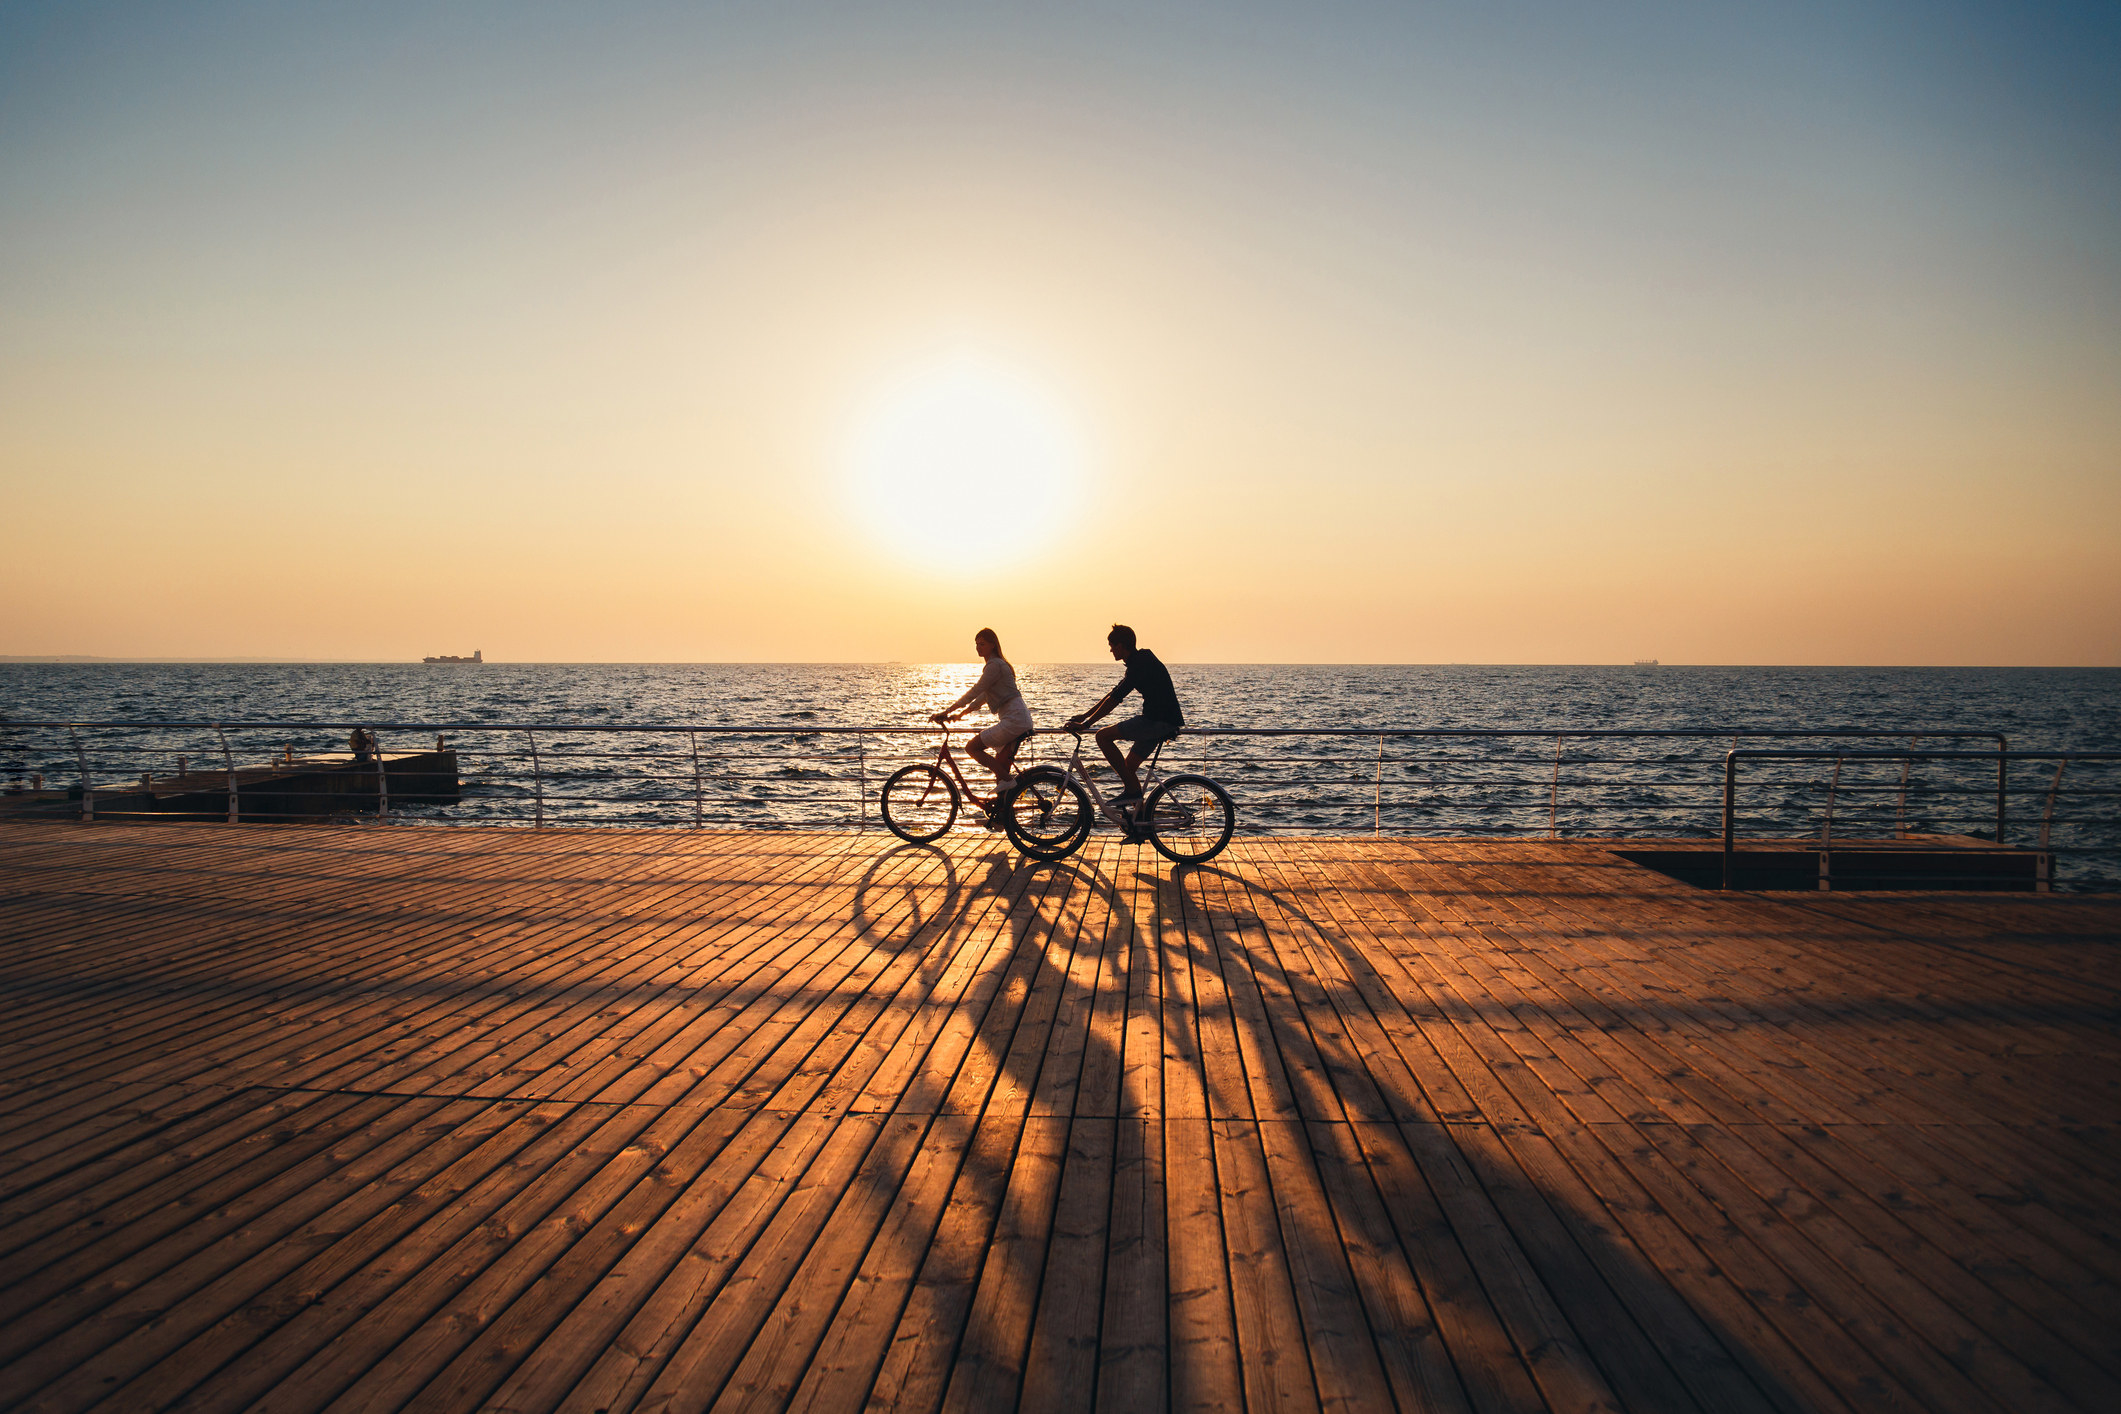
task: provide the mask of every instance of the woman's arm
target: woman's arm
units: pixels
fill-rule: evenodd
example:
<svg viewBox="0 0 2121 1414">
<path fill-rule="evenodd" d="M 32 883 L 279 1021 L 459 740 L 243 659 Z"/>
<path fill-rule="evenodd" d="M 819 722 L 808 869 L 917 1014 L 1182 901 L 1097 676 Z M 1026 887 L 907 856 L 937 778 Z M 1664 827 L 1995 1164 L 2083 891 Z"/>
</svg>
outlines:
<svg viewBox="0 0 2121 1414">
<path fill-rule="evenodd" d="M 990 678 L 999 676 L 991 661 L 983 670 L 979 680 L 947 708 L 934 715 L 933 720 L 942 721 L 964 714 L 984 700 L 990 686 Z"/>
</svg>

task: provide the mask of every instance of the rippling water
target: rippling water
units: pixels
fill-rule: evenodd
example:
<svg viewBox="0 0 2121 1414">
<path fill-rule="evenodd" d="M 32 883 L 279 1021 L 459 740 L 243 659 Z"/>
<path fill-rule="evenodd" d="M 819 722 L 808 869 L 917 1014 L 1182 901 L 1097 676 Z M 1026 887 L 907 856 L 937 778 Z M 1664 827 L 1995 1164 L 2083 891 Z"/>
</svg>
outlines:
<svg viewBox="0 0 2121 1414">
<path fill-rule="evenodd" d="M 453 723 L 449 742 L 463 754 L 464 802 L 407 812 L 460 820 L 525 818 L 543 806 L 547 820 L 799 827 L 859 822 L 887 771 L 932 747 L 933 738 L 837 737 L 819 727 L 915 725 L 970 684 L 978 664 L 731 665 L 393 665 L 0 664 L 0 720 Z M 1548 733 L 1624 729 L 1956 729 L 2005 733 L 2016 750 L 2121 750 L 2121 670 L 1174 665 L 1174 675 L 1193 727 L 1510 728 Z M 1498 742 L 1376 739 L 1186 737 L 1165 762 L 1211 772 L 1235 791 L 1244 828 L 1434 834 L 1706 834 L 1716 827 L 1725 739 L 1575 740 L 1550 736 Z M 1994 764 L 1918 763 L 1903 788 L 1899 763 L 1848 763 L 1833 794 L 1837 832 L 1990 831 L 1994 823 Z M 1827 806 L 1831 762 L 1749 764 L 1741 800 L 1747 828 L 1761 834 L 1816 833 Z M 222 747 L 212 732 L 100 730 L 81 735 L 98 786 L 170 767 L 176 753 L 216 766 Z M 1118 678 L 1118 665 L 1020 665 L 1019 680 L 1042 727 L 1087 706 Z M 2082 792 L 2114 786 L 2114 773 L 2078 766 L 2058 801 L 2058 839 L 2083 845 L 2116 843 L 2114 798 Z M 66 732 L 0 726 L 0 774 L 74 782 L 80 769 Z M 344 746 L 344 731 L 248 730 L 230 734 L 236 762 Z M 2037 830 L 2052 766 L 2013 768 L 2012 838 Z M 619 736 L 473 729 L 495 724 L 682 724 L 701 733 Z M 430 745 L 426 733 L 384 730 L 387 750 Z M 711 729 L 732 726 L 778 728 L 790 734 L 731 738 Z M 1049 758 L 1066 740 L 1045 738 L 1037 750 Z"/>
</svg>

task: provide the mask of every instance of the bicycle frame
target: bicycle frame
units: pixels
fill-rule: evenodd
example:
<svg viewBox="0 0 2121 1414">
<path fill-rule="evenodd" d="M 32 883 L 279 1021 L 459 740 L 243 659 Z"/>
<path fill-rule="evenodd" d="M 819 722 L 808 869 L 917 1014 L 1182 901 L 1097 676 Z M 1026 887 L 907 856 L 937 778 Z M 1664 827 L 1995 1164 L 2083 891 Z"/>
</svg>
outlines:
<svg viewBox="0 0 2121 1414">
<path fill-rule="evenodd" d="M 1101 817 L 1105 814 L 1106 802 L 1093 777 L 1081 770 L 1084 739 L 1091 734 L 1086 731 L 1075 731 L 1074 744 L 1067 766 L 1061 770 L 1063 777 L 1081 786 L 1090 799 L 1093 810 Z M 1142 799 L 1146 799 L 1154 790 L 1158 782 L 1154 773 L 1164 742 L 1159 742 L 1137 770 L 1142 782 Z"/>
<path fill-rule="evenodd" d="M 973 788 L 959 764 L 950 740 L 949 728 L 946 724 L 938 729 L 942 732 L 942 739 L 937 751 L 937 768 L 947 771 L 967 800 L 982 808 L 991 807 L 997 797 L 992 795 L 983 796 Z"/>
</svg>

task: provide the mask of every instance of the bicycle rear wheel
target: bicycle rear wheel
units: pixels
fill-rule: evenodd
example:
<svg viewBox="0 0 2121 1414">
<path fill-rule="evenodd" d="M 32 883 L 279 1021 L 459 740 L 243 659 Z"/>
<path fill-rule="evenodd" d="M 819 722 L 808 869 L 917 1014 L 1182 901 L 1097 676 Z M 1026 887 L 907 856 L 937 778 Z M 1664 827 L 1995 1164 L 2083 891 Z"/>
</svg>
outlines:
<svg viewBox="0 0 2121 1414">
<path fill-rule="evenodd" d="M 1147 833 L 1154 848 L 1176 863 L 1202 863 L 1224 850 L 1234 832 L 1235 810 L 1230 795 L 1217 782 L 1202 776 L 1186 774 L 1167 778 L 1148 796 L 1145 812 Z"/>
<path fill-rule="evenodd" d="M 927 843 L 940 837 L 953 826 L 959 807 L 957 788 L 948 777 L 934 766 L 918 764 L 902 768 L 888 779 L 881 793 L 881 811 L 885 824 L 895 835 L 909 843 Z"/>
<path fill-rule="evenodd" d="M 1084 789 L 1057 769 L 1047 767 L 1026 772 L 1003 798 L 1000 806 L 1004 827 L 1012 842 L 1026 855 L 1046 862 L 1061 859 L 1081 845 L 1093 822 L 1090 804 Z"/>
</svg>

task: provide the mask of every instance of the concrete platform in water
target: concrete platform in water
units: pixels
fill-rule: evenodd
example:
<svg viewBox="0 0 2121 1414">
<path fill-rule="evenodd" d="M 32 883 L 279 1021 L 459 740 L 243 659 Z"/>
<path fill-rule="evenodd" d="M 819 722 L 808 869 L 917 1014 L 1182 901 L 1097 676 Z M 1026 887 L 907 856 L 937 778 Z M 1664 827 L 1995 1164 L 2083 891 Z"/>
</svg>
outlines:
<svg viewBox="0 0 2121 1414">
<path fill-rule="evenodd" d="M 228 819 L 233 779 L 236 817 L 255 821 L 375 813 L 389 804 L 447 804 L 460 799 L 458 756 L 452 749 L 430 751 L 381 753 L 381 771 L 373 754 L 357 758 L 349 752 L 291 756 L 260 765 L 164 774 L 147 773 L 128 783 L 97 782 L 88 814 L 103 817 L 150 816 L 167 818 Z M 84 813 L 80 788 L 0 795 L 0 816 L 79 817 Z"/>
<path fill-rule="evenodd" d="M 0 1251 L 0 1391 L 36 1407 L 510 1408 L 889 1408 L 2100 1409 L 2121 1405 L 2120 900 L 2062 895 L 1713 893 L 1582 842 L 1250 840 L 1192 871 L 1098 835 L 1082 858 L 1034 868 L 986 835 L 921 849 L 863 836 L 0 823 Z"/>
</svg>

